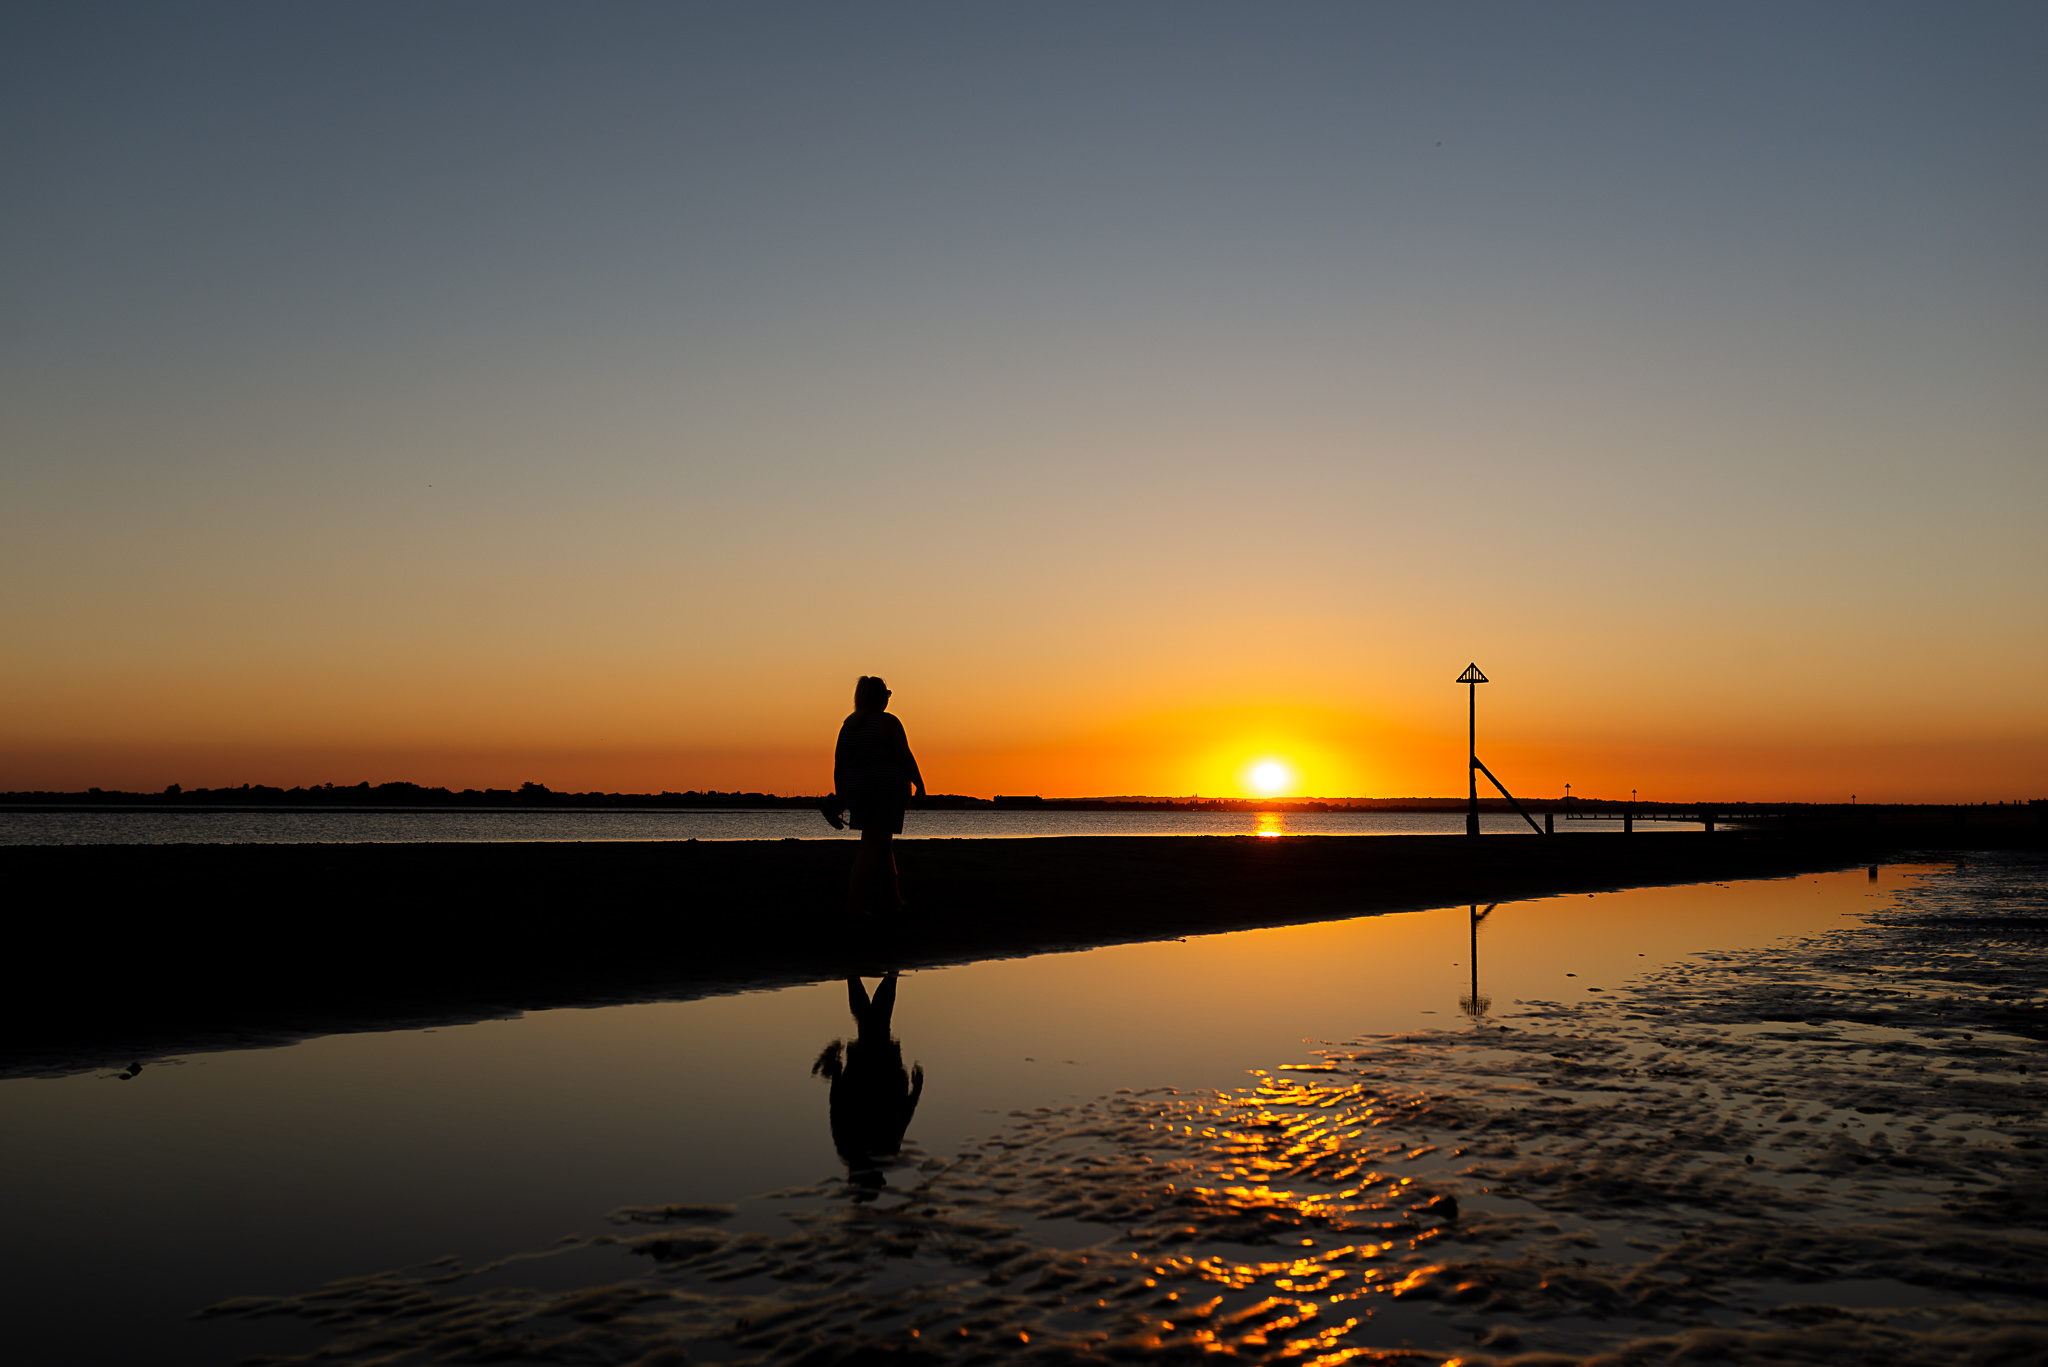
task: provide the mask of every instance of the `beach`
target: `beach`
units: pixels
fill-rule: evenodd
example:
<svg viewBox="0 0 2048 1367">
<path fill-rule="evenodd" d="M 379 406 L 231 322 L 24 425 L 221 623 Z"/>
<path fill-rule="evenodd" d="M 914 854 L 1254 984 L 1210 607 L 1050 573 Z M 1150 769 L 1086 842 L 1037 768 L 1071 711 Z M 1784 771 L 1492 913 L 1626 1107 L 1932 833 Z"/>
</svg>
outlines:
<svg viewBox="0 0 2048 1367">
<path fill-rule="evenodd" d="M 37 966 L 5 1004 L 0 1076 L 52 1075 L 193 1050 L 249 1047 L 347 1030 L 387 1029 L 499 1017 L 547 1007 L 677 999 L 840 976 L 1393 911 L 1628 887 L 1768 876 L 1871 862 L 1905 849 L 2039 843 L 2033 824 L 1998 831 L 1946 827 L 1824 830 L 1802 836 L 1650 833 L 1539 838 L 1134 837 L 914 841 L 901 846 L 908 912 L 897 919 L 854 920 L 843 912 L 848 851 L 832 841 L 710 841 L 617 843 L 0 846 L 0 874 L 35 899 L 16 936 L 20 962 Z"/>
<path fill-rule="evenodd" d="M 1475 1007 L 1457 1026 L 1329 1042 L 1263 1068 L 1243 1088 L 1190 1092 L 1135 1084 L 1077 1103 L 1014 1112 L 957 1154 L 907 1150 L 881 1193 L 832 1178 L 734 1203 L 620 1206 L 603 1230 L 464 1266 L 456 1259 L 213 1306 L 214 1319 L 311 1321 L 330 1339 L 318 1361 L 412 1363 L 463 1360 L 768 1363 L 1187 1360 L 1504 1364 L 2032 1363 L 2048 1360 L 2048 1169 L 2042 1045 L 2048 1038 L 2048 866 L 2034 854 L 1976 853 L 1931 867 L 1845 928 L 1670 965 L 1592 997 Z"/>
</svg>

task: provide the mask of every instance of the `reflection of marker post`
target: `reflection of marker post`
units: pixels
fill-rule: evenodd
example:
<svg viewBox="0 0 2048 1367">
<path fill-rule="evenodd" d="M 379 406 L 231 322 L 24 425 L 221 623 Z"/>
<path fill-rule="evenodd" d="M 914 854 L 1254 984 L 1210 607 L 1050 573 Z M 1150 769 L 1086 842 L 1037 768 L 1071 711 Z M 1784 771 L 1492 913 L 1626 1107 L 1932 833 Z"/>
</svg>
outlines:
<svg viewBox="0 0 2048 1367">
<path fill-rule="evenodd" d="M 1480 925 L 1498 907 L 1497 903 L 1491 905 L 1483 912 L 1475 905 L 1470 906 L 1470 949 L 1471 991 L 1469 996 L 1460 999 L 1459 1006 L 1464 1013 L 1475 1018 L 1482 1016 L 1491 1008 L 1491 998 L 1481 995 L 1479 983 L 1477 937 Z"/>
<path fill-rule="evenodd" d="M 1477 956 L 1477 936 L 1480 919 L 1476 905 L 1470 907 L 1470 973 L 1471 987 L 1469 1011 L 1473 1014 L 1478 1014 L 1484 1009 L 1479 1006 L 1480 995 Z"/>
<path fill-rule="evenodd" d="M 1476 757 L 1476 686 L 1488 680 L 1473 662 L 1456 681 L 1468 683 L 1468 807 L 1467 834 L 1474 837 L 1480 834 L 1477 782 L 1478 763 Z"/>
</svg>

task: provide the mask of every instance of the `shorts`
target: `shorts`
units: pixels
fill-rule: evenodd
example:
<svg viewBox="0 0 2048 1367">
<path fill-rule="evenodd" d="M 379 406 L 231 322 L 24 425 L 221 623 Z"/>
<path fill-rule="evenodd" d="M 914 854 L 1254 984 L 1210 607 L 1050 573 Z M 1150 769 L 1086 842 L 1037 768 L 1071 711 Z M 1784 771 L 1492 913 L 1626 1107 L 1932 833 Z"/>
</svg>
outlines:
<svg viewBox="0 0 2048 1367">
<path fill-rule="evenodd" d="M 850 811 L 848 824 L 855 830 L 884 832 L 898 834 L 902 833 L 908 793 L 900 789 L 893 792 L 871 790 L 852 795 L 847 798 Z"/>
</svg>

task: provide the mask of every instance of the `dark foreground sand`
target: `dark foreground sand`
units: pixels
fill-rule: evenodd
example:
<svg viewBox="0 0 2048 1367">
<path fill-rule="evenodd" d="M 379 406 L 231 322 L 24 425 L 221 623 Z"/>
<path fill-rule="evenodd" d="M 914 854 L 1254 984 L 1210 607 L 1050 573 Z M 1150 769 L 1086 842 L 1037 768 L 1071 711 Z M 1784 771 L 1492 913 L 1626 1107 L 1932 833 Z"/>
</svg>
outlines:
<svg viewBox="0 0 2048 1367">
<path fill-rule="evenodd" d="M 1132 837 L 910 841 L 900 847 L 910 914 L 887 923 L 850 923 L 842 911 L 851 847 L 822 841 L 565 844 L 362 844 L 0 847 L 0 878 L 12 895 L 9 991 L 0 1007 L 0 1076 L 70 1072 L 172 1053 L 276 1043 L 326 1033 L 472 1020 L 555 1006 L 682 998 L 842 975 L 1391 911 L 1623 887 L 1774 875 L 1849 865 L 1940 843 L 1948 831 L 1779 835 L 1657 833 L 1531 837 Z M 2013 843 L 2039 842 L 2024 828 Z"/>
<path fill-rule="evenodd" d="M 999 1131 L 961 1155 L 907 1154 L 880 1195 L 836 1180 L 722 1207 L 640 1206 L 613 1211 L 608 1232 L 466 1268 L 450 1260 L 212 1308 L 208 1315 L 306 1317 L 335 1335 L 313 1362 L 366 1365 L 459 1362 L 845 1364 L 1204 1362 L 1523 1364 L 1988 1367 L 2048 1362 L 2048 1095 L 2041 1078 L 2048 1028 L 2048 859 L 1971 855 L 1850 930 L 1670 967 L 1597 1004 L 1524 1003 L 1453 1030 L 1359 1039 L 1276 1061 L 1256 1087 L 1225 1094 L 1123 1090 L 1090 1103 L 1011 1115 Z"/>
</svg>

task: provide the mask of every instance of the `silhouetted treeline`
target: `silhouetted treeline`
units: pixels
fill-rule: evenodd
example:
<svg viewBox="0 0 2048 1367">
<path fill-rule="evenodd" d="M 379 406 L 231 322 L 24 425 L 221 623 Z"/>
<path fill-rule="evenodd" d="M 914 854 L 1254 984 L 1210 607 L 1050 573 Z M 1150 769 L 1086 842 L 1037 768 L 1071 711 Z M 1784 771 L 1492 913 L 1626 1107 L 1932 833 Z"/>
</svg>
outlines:
<svg viewBox="0 0 2048 1367">
<path fill-rule="evenodd" d="M 397 782 L 373 785 L 364 781 L 353 786 L 328 784 L 289 788 L 246 784 L 236 787 L 185 789 L 175 783 L 160 793 L 135 793 L 94 788 L 83 792 L 21 792 L 0 794 L 0 804 L 13 806 L 216 807 L 346 807 L 496 809 L 549 808 L 803 809 L 816 806 L 823 796 L 789 796 L 752 792 L 691 791 L 655 793 L 558 792 L 531 781 L 516 789 L 453 789 Z M 986 800 L 950 795 L 933 795 L 925 805 L 940 808 L 990 805 Z"/>
<path fill-rule="evenodd" d="M 804 809 L 818 806 L 823 795 L 788 795 L 718 790 L 655 793 L 558 792 L 531 781 L 515 789 L 453 789 L 400 782 L 284 788 L 246 784 L 235 787 L 185 789 L 175 784 L 156 794 L 92 788 L 84 792 L 31 791 L 0 794 L 0 806 L 196 808 L 215 807 L 339 807 L 513 809 L 529 808 L 642 809 Z M 1106 797 L 1049 798 L 1037 795 L 999 795 L 991 799 L 955 794 L 933 794 L 914 806 L 926 810 L 1025 810 L 1095 812 L 1175 811 L 1304 813 L 1362 811 L 1464 812 L 1467 802 L 1461 798 L 1340 799 L 1323 800 Z M 1505 801 L 1482 799 L 1483 812 L 1512 812 Z M 1524 804 L 1543 811 L 1545 803 Z"/>
<path fill-rule="evenodd" d="M 236 787 L 185 789 L 175 783 L 155 794 L 91 788 L 83 792 L 31 791 L 0 794 L 0 806 L 15 808 L 347 808 L 516 810 L 521 809 L 805 809 L 817 806 L 822 796 L 715 790 L 653 793 L 559 792 L 533 781 L 515 789 L 453 789 L 402 782 L 289 788 L 246 784 Z M 1524 801 L 1528 810 L 1583 817 L 1655 819 L 1659 815 L 1689 818 L 1704 811 L 1725 822 L 1917 819 L 1944 812 L 1960 819 L 1968 812 L 2027 812 L 2034 820 L 2048 820 L 2048 804 L 2041 801 L 1944 804 L 1859 804 L 1637 801 L 1573 797 L 1569 803 L 1542 799 Z M 1153 797 L 1051 798 L 1038 795 L 998 795 L 991 799 L 954 794 L 933 794 L 917 806 L 927 810 L 969 810 L 1103 812 L 1465 812 L 1465 798 L 1322 799 L 1318 800 L 1165 798 Z M 1482 798 L 1478 806 L 1487 814 L 1513 814 L 1514 808 L 1498 798 Z"/>
</svg>

